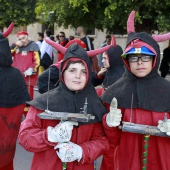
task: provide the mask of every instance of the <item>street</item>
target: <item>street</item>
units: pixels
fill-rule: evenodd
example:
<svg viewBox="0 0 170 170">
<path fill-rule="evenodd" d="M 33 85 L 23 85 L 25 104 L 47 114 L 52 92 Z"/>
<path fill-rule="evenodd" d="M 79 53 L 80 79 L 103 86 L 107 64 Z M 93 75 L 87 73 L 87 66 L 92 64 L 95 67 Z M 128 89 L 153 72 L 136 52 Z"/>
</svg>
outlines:
<svg viewBox="0 0 170 170">
<path fill-rule="evenodd" d="M 33 154 L 34 153 L 27 152 L 27 151 L 23 149 L 21 145 L 20 146 L 17 140 L 16 151 L 14 161 L 14 170 L 30 170 L 31 162 Z"/>
</svg>

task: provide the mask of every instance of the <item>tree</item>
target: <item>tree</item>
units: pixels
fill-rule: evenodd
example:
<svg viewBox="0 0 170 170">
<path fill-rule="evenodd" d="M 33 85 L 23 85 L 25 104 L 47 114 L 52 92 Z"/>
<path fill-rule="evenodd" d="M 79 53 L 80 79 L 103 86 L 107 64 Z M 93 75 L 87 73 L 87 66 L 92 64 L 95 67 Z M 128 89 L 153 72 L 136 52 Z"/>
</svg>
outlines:
<svg viewBox="0 0 170 170">
<path fill-rule="evenodd" d="M 55 22 L 58 26 L 62 26 L 68 29 L 68 26 L 75 27 L 81 25 L 88 28 L 96 28 L 102 30 L 107 27 L 107 33 L 122 34 L 126 34 L 126 25 L 127 19 L 131 11 L 134 10 L 136 11 L 135 24 L 136 31 L 145 31 L 151 33 L 156 30 L 160 32 L 166 31 L 170 30 L 170 15 L 169 11 L 170 7 L 170 0 L 145 0 L 141 1 L 137 0 L 56 0 L 38 0 L 37 3 L 36 12 L 38 16 L 41 16 L 41 21 L 46 23 L 46 19 L 52 23 Z"/>
<path fill-rule="evenodd" d="M 19 0 L 15 1 L 13 0 L 9 0 L 3 1 L 5 0 L 0 0 L 1 3 L 0 8 L 0 27 L 8 27 L 12 21 L 14 22 L 15 26 L 25 26 L 29 24 L 34 23 L 36 20 L 35 8 L 36 4 L 36 0 Z"/>
</svg>

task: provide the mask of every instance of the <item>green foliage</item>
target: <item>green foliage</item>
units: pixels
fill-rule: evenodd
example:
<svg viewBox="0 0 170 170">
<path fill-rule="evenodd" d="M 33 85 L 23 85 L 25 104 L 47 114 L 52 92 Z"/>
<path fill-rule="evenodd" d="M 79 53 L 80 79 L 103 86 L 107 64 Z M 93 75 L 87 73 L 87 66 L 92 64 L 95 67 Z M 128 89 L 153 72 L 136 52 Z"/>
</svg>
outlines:
<svg viewBox="0 0 170 170">
<path fill-rule="evenodd" d="M 14 22 L 15 26 L 20 26 L 27 25 L 31 23 L 35 22 L 36 18 L 35 10 L 36 0 L 16 0 L 18 1 L 10 0 L 0 0 L 1 5 L 0 6 L 0 27 L 8 27 L 12 21 Z"/>
<path fill-rule="evenodd" d="M 67 26 L 76 27 L 81 25 L 88 28 L 96 28 L 102 30 L 106 28 L 108 33 L 121 34 L 126 34 L 126 27 L 127 19 L 131 11 L 134 10 L 136 11 L 135 23 L 135 27 L 136 31 L 145 31 L 151 33 L 156 30 L 160 32 L 165 31 L 170 31 L 170 15 L 169 11 L 170 7 L 170 0 L 142 0 L 144 1 L 136 0 L 37 0 L 36 13 L 41 22 L 55 23 L 59 26 L 64 26 L 62 27 L 69 28 Z"/>
</svg>

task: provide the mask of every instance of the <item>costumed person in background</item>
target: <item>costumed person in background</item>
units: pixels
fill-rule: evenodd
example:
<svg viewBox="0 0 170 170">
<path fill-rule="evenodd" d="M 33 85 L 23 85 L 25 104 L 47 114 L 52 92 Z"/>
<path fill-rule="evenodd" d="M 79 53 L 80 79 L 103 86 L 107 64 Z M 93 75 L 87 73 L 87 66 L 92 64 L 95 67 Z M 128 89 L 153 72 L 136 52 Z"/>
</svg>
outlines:
<svg viewBox="0 0 170 170">
<path fill-rule="evenodd" d="M 53 64 L 53 50 L 52 46 L 51 46 L 44 40 L 43 40 L 40 51 L 41 52 L 40 67 L 39 71 L 39 75 L 42 74 L 43 71 L 49 68 L 49 66 Z M 51 32 L 50 30 L 45 30 L 44 33 L 44 39 L 46 38 L 47 39 L 51 39 L 50 37 L 52 33 Z"/>
<path fill-rule="evenodd" d="M 23 76 L 27 85 L 28 91 L 31 97 L 32 100 L 34 96 L 34 86 L 38 85 L 37 84 L 37 80 L 38 74 L 37 68 L 38 68 L 40 64 L 39 49 L 38 45 L 33 41 L 29 40 L 28 35 L 29 34 L 25 31 L 19 31 L 17 35 L 18 41 L 13 44 L 11 50 L 13 58 L 13 62 L 12 66 L 17 68 L 18 69 L 19 69 Z"/>
<path fill-rule="evenodd" d="M 110 45 L 111 43 L 111 39 L 112 39 L 111 35 L 106 35 L 106 39 L 101 46 L 102 47 L 107 46 L 105 45 Z M 97 57 L 98 59 L 98 66 L 101 68 L 105 67 L 104 66 L 102 61 L 103 57 L 102 58 L 103 54 L 99 54 Z"/>
<path fill-rule="evenodd" d="M 30 107 L 26 119 L 22 122 L 19 135 L 19 142 L 27 151 L 34 152 L 33 161 L 31 166 L 31 170 L 45 169 L 52 170 L 57 170 L 62 169 L 62 162 L 65 162 L 69 170 L 94 170 L 94 160 L 103 154 L 104 151 L 108 150 L 109 146 L 108 141 L 104 133 L 101 122 L 103 114 L 106 114 L 106 109 L 97 95 L 95 89 L 91 83 L 91 68 L 89 56 L 96 54 L 97 50 L 88 53 L 76 43 L 72 44 L 68 49 L 48 39 L 46 41 L 55 48 L 64 54 L 64 57 L 60 67 L 60 77 L 59 86 L 56 88 L 43 94 L 29 103 Z M 42 120 L 37 115 L 48 108 L 51 111 L 67 113 L 78 115 L 77 113 L 86 113 L 81 111 L 86 100 L 88 102 L 86 114 L 90 114 L 96 117 L 86 122 L 80 122 L 52 120 Z M 102 53 L 105 51 L 100 49 Z M 47 103 L 47 96 L 48 98 L 48 106 Z"/>
<path fill-rule="evenodd" d="M 154 170 L 152 169 L 166 170 L 170 169 L 170 162 L 169 160 L 170 154 L 169 150 L 170 146 L 170 138 L 166 138 L 170 131 L 170 120 L 170 105 L 169 107 L 170 99 L 170 83 L 159 75 L 158 70 L 160 62 L 160 50 L 157 42 L 161 42 L 170 39 L 170 33 L 162 35 L 157 35 L 151 36 L 145 32 L 135 32 L 134 23 L 135 11 L 132 11 L 127 22 L 127 30 L 128 36 L 127 41 L 127 45 L 122 56 L 126 67 L 125 74 L 118 81 L 105 91 L 101 98 L 107 105 L 111 104 L 110 112 L 103 117 L 103 125 L 105 129 L 105 133 L 111 144 L 110 151 L 110 155 L 103 165 L 101 169 L 114 170 L 112 169 L 121 170 L 130 170 L 134 169 L 136 170 L 143 169 Z M 152 135 L 155 133 L 147 134 L 147 131 L 143 130 L 143 133 L 140 133 L 141 128 L 135 133 L 131 131 L 124 131 L 120 129 L 120 126 L 124 125 L 125 121 L 131 123 L 135 126 L 140 127 L 138 125 L 147 126 L 149 131 L 149 126 L 154 126 L 156 130 L 161 129 L 159 130 L 168 134 L 164 133 L 165 137 Z M 113 103 L 111 102 L 113 97 L 114 97 Z M 119 108 L 117 110 L 117 103 Z M 162 121 L 165 117 L 165 121 Z"/>
<path fill-rule="evenodd" d="M 6 37 L 9 35 L 13 28 L 14 24 L 12 22 L 10 26 L 4 33 L 0 33 L 0 79 L 1 83 L 0 88 L 1 93 L 0 98 L 0 118 L 1 116 L 0 123 L 0 170 L 14 170 L 13 165 L 13 161 L 15 153 L 16 145 L 16 143 L 21 122 L 21 120 L 24 109 L 26 102 L 30 100 L 30 97 L 27 90 L 26 84 L 19 70 L 11 66 L 12 62 L 12 56 L 10 50 L 9 43 Z"/>
<path fill-rule="evenodd" d="M 162 77 L 165 78 L 169 72 L 170 70 L 170 40 L 168 46 L 168 47 L 163 50 L 163 56 L 159 70 L 160 70 L 161 74 Z"/>
<path fill-rule="evenodd" d="M 124 68 L 124 64 L 122 59 L 121 56 L 123 53 L 123 52 L 122 48 L 118 45 L 116 45 L 116 39 L 113 35 L 112 40 L 112 46 L 107 51 L 103 53 L 102 62 L 104 66 L 99 72 L 94 75 L 96 75 L 92 80 L 93 85 L 96 86 L 102 84 L 102 88 L 98 88 L 96 89 L 99 96 L 101 96 L 107 88 L 117 81 L 119 79 L 120 79 L 123 74 L 125 70 Z"/>
</svg>

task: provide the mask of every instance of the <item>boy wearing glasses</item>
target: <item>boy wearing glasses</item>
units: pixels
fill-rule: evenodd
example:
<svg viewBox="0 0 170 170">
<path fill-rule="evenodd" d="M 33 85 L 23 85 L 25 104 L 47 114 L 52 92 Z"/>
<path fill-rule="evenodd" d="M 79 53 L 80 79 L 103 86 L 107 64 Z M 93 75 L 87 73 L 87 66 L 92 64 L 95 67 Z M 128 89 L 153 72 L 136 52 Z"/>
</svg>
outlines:
<svg viewBox="0 0 170 170">
<path fill-rule="evenodd" d="M 163 35 L 159 35 L 151 36 L 145 32 L 135 32 L 134 25 L 134 20 L 135 12 L 132 10 L 127 23 L 127 33 L 128 31 L 127 45 L 122 56 L 126 69 L 124 74 L 121 79 L 107 89 L 101 98 L 106 104 L 110 110 L 108 114 L 104 115 L 103 120 L 103 124 L 106 135 L 110 142 L 110 148 L 103 160 L 101 170 L 107 169 L 108 170 L 136 170 L 143 169 L 153 170 L 151 169 L 160 170 L 170 169 L 170 163 L 169 158 L 170 154 L 169 150 L 170 146 L 170 139 L 168 136 L 164 137 L 156 136 L 152 134 L 146 135 L 146 133 L 140 133 L 140 129 L 134 133 L 134 131 L 125 131 L 121 129 L 125 122 L 129 122 L 130 125 L 140 126 L 148 126 L 148 130 L 152 126 L 168 135 L 170 134 L 170 123 L 169 119 L 170 107 L 170 83 L 159 75 L 158 71 L 160 60 L 160 50 L 157 42 L 164 41 L 170 39 L 170 33 Z M 165 122 L 164 120 L 165 115 Z"/>
<path fill-rule="evenodd" d="M 155 54 L 146 47 L 144 46 L 140 47 L 142 48 L 133 48 L 122 56 L 128 61 L 128 62 L 130 69 L 132 73 L 133 74 L 138 77 L 144 77 L 151 72 L 153 63 L 153 61 Z"/>
</svg>

